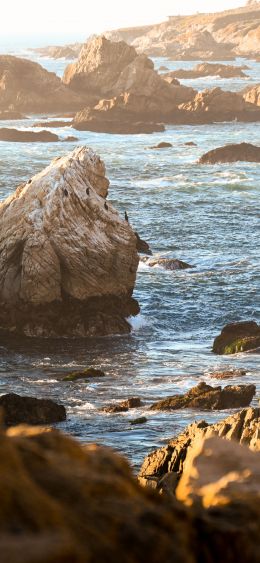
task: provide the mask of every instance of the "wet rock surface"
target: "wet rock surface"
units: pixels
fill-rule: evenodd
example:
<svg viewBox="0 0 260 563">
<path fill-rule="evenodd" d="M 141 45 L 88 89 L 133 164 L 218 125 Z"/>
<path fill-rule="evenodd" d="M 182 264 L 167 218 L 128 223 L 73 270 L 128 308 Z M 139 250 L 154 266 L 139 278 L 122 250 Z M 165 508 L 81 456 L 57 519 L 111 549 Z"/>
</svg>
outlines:
<svg viewBox="0 0 260 563">
<path fill-rule="evenodd" d="M 76 371 L 68 374 L 64 377 L 61 379 L 64 381 L 76 381 L 80 379 L 92 379 L 98 377 L 104 377 L 106 373 L 102 370 L 93 368 L 90 367 L 80 371 Z"/>
<path fill-rule="evenodd" d="M 14 393 L 8 393 L 0 397 L 0 410 L 2 408 L 4 424 L 7 426 L 13 426 L 21 424 L 37 425 L 50 424 L 64 421 L 66 418 L 66 411 L 63 405 L 58 404 L 50 399 L 42 399 L 26 396 L 20 396 Z"/>
<path fill-rule="evenodd" d="M 143 257 L 142 256 L 141 261 L 145 263 L 150 267 L 160 267 L 166 270 L 172 271 L 192 268 L 195 266 L 190 265 L 187 263 L 178 259 L 169 258 L 157 257 L 159 258 L 154 257 L 154 258 Z"/>
<path fill-rule="evenodd" d="M 220 335 L 215 338 L 213 345 L 213 351 L 217 354 L 233 354 L 256 349 L 260 347 L 260 328 L 255 321 L 242 321 L 235 323 L 230 323 L 223 328 Z"/>
<path fill-rule="evenodd" d="M 231 385 L 227 386 L 222 389 L 221 386 L 213 387 L 202 382 L 183 395 L 175 395 L 158 401 L 151 405 L 151 410 L 171 410 L 187 408 L 212 409 L 220 409 L 244 407 L 249 405 L 255 393 L 256 389 L 255 385 Z"/>
<path fill-rule="evenodd" d="M 253 145 L 249 143 L 241 143 L 239 144 L 230 144 L 223 147 L 219 147 L 210 151 L 206 153 L 200 158 L 199 163 L 202 164 L 207 164 L 224 163 L 241 161 L 256 162 L 260 162 L 260 147 Z"/>
<path fill-rule="evenodd" d="M 134 397 L 124 400 L 119 403 L 112 404 L 105 407 L 102 410 L 107 413 L 112 413 L 127 412 L 129 409 L 136 408 L 143 406 L 143 403 L 139 397 Z"/>
</svg>

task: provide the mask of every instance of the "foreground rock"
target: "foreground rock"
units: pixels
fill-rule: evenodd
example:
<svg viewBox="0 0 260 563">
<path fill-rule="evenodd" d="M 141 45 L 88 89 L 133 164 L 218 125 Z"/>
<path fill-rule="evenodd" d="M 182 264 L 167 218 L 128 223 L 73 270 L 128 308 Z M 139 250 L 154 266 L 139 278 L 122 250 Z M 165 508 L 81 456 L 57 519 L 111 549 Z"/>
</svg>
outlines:
<svg viewBox="0 0 260 563">
<path fill-rule="evenodd" d="M 90 379 L 98 377 L 104 377 L 105 375 L 104 371 L 99 369 L 91 368 L 86 368 L 86 369 L 79 371 L 73 372 L 66 375 L 62 380 L 65 381 L 76 381 L 80 379 Z"/>
<path fill-rule="evenodd" d="M 192 268 L 194 267 L 185 262 L 178 259 L 164 258 L 162 257 L 156 258 L 141 257 L 141 261 L 145 263 L 150 267 L 160 267 L 166 270 L 168 270 L 172 271 L 186 269 Z"/>
<path fill-rule="evenodd" d="M 242 71 L 249 67 L 241 66 L 236 66 L 221 64 L 203 63 L 201 64 L 197 64 L 193 69 L 189 70 L 185 69 L 181 69 L 168 73 L 168 76 L 184 79 L 194 79 L 204 77 L 213 76 L 217 76 L 221 78 L 232 78 L 236 77 L 245 78 L 247 75 Z"/>
<path fill-rule="evenodd" d="M 0 128 L 0 141 L 17 142 L 60 142 L 59 136 L 55 134 L 48 131 L 43 130 L 38 132 L 26 131 L 19 130 L 7 128 Z"/>
<path fill-rule="evenodd" d="M 202 382 L 183 395 L 175 395 L 156 402 L 150 408 L 153 410 L 173 410 L 187 408 L 192 408 L 210 410 L 215 409 L 219 410 L 229 408 L 236 408 L 248 406 L 255 394 L 256 388 L 253 384 L 245 385 L 227 386 L 222 389 L 221 386 L 213 387 Z"/>
<path fill-rule="evenodd" d="M 102 410 L 107 413 L 113 413 L 126 412 L 130 409 L 135 408 L 137 408 L 143 405 L 142 400 L 138 397 L 133 397 L 123 401 L 104 407 Z"/>
<path fill-rule="evenodd" d="M 213 352 L 220 354 L 232 354 L 256 349 L 260 347 L 260 327 L 255 321 L 241 321 L 243 322 L 231 323 L 223 328 L 220 335 L 215 338 L 213 345 Z"/>
<path fill-rule="evenodd" d="M 186 457 L 196 440 L 207 438 L 214 436 L 218 436 L 226 440 L 234 440 L 256 451 L 260 451 L 260 438 L 259 434 L 260 416 L 260 408 L 247 408 L 214 424 L 210 424 L 205 421 L 194 422 L 187 427 L 184 432 L 169 441 L 167 445 L 154 451 L 145 458 L 139 474 L 140 482 L 144 485 L 153 485 L 157 488 L 162 488 L 163 484 L 162 479 L 168 475 L 173 473 L 172 480 L 176 486 L 178 480 L 184 469 Z"/>
<path fill-rule="evenodd" d="M 19 187 L 14 194 L 0 204 L 0 225 L 1 231 L 0 254 L 0 328 L 29 336 L 87 336 L 126 333 L 130 332 L 130 326 L 126 318 L 139 312 L 139 306 L 132 296 L 138 263 L 135 234 L 127 221 L 121 219 L 115 209 L 105 201 L 109 183 L 106 177 L 104 164 L 91 149 L 79 147 L 65 157 L 55 159 L 47 168 Z"/>
<path fill-rule="evenodd" d="M 68 111 L 77 110 L 82 107 L 83 102 L 79 95 L 67 88 L 55 74 L 47 71 L 38 64 L 28 60 L 19 58 L 9 55 L 0 55 L 0 110 L 9 110 L 28 113 Z"/>
<path fill-rule="evenodd" d="M 66 412 L 63 406 L 49 399 L 40 399 L 32 397 L 22 396 L 12 393 L 0 396 L 0 408 L 3 409 L 3 419 L 6 426 L 12 426 L 22 424 L 41 425 L 65 421 L 66 417 Z"/>
<path fill-rule="evenodd" d="M 244 449 L 242 454 L 231 444 L 225 443 L 228 448 L 208 440 L 200 446 L 200 458 L 193 454 L 185 481 L 179 485 L 178 492 L 184 502 L 161 496 L 155 492 L 139 486 L 126 461 L 107 448 L 90 445 L 82 447 L 72 439 L 55 431 L 38 430 L 30 427 L 19 427 L 10 429 L 0 436 L 1 496 L 1 563 L 59 563 L 63 562 L 86 563 L 101 561 L 127 563 L 156 563 L 160 561 L 180 563 L 219 563 L 228 549 L 228 563 L 252 563 L 259 544 L 259 473 L 257 465 L 259 455 Z M 219 491 L 224 491 L 226 503 L 221 502 Z M 194 503 L 194 492 L 201 501 Z M 211 495 L 207 494 L 212 484 Z"/>
<path fill-rule="evenodd" d="M 178 111 L 173 117 L 176 122 L 183 123 L 198 124 L 237 120 L 244 122 L 260 121 L 260 108 L 253 104 L 247 103 L 239 93 L 224 91 L 217 87 L 212 89 L 207 89 L 196 94 L 192 100 L 178 105 Z"/>
<path fill-rule="evenodd" d="M 230 144 L 223 147 L 219 147 L 208 152 L 203 155 L 199 160 L 199 164 L 207 164 L 224 163 L 241 161 L 256 162 L 260 162 L 260 147 L 253 145 L 249 143 L 242 143 L 238 144 Z"/>
</svg>

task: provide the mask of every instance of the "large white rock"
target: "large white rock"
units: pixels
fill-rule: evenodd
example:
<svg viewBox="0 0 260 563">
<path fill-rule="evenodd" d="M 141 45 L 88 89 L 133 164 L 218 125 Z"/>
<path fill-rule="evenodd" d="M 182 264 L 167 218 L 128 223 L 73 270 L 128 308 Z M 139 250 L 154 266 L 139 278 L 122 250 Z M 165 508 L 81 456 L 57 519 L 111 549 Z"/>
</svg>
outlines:
<svg viewBox="0 0 260 563">
<path fill-rule="evenodd" d="M 29 334 L 56 334 L 56 330 L 49 319 L 47 324 L 41 320 L 38 324 L 36 314 L 28 325 L 23 316 L 41 306 L 41 317 L 44 317 L 44 306 L 55 303 L 59 316 L 61 312 L 58 303 L 74 303 L 73 311 L 78 308 L 79 319 L 72 321 L 76 326 L 68 328 L 67 323 L 61 328 L 57 329 L 57 334 L 69 334 L 110 333 L 118 328 L 106 330 L 104 326 L 96 330 L 94 317 L 89 326 L 87 310 L 80 312 L 80 304 L 84 303 L 93 315 L 93 298 L 95 298 L 95 308 L 96 313 L 101 311 L 113 318 L 114 299 L 118 303 L 116 308 L 121 319 L 137 309 L 135 301 L 131 299 L 135 282 L 138 259 L 135 234 L 130 226 L 105 199 L 108 190 L 109 182 L 105 176 L 105 166 L 101 159 L 89 148 L 81 147 L 64 157 L 55 159 L 49 166 L 26 183 L 18 187 L 15 193 L 0 205 L 0 300 L 2 304 L 2 310 L 0 314 L 0 325 L 5 328 L 9 321 L 4 317 L 7 310 L 12 311 L 12 329 L 16 329 L 22 318 L 22 332 Z M 49 305 L 46 310 L 46 315 L 53 315 L 53 311 Z M 21 306 L 23 312 L 19 315 L 18 311 Z"/>
</svg>

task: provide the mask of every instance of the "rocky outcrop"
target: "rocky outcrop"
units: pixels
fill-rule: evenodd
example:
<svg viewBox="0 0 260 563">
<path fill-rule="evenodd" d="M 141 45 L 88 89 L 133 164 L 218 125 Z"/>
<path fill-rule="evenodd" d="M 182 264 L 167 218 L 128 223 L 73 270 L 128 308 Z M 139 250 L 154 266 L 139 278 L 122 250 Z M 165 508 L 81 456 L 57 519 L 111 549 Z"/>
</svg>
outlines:
<svg viewBox="0 0 260 563">
<path fill-rule="evenodd" d="M 9 55 L 0 55 L 0 111 L 7 110 L 32 113 L 45 112 L 49 113 L 53 112 L 78 110 L 83 106 L 83 102 L 80 96 L 69 89 L 62 82 L 55 74 L 47 71 L 38 64 L 26 59 L 19 58 Z"/>
<path fill-rule="evenodd" d="M 64 421 L 66 418 L 66 412 L 64 406 L 56 403 L 50 399 L 40 399 L 32 397 L 20 396 L 14 393 L 8 393 L 0 397 L 0 409 L 2 409 L 4 424 L 7 426 L 13 426 L 21 424 L 39 425 L 50 424 Z"/>
<path fill-rule="evenodd" d="M 61 433 L 28 427 L 19 427 L 10 429 L 0 436 L 1 500 L 0 541 L 1 563 L 63 563 L 87 563 L 101 561 L 127 563 L 139 563 L 165 561 L 180 563 L 218 563 L 226 558 L 228 548 L 228 563 L 251 563 L 256 560 L 255 556 L 259 543 L 259 473 L 257 465 L 259 455 L 244 449 L 242 455 L 234 445 L 226 442 L 228 448 L 211 439 L 200 447 L 201 461 L 193 454 L 185 482 L 180 482 L 178 493 L 182 498 L 182 502 L 139 486 L 126 461 L 108 448 L 92 445 L 82 447 L 75 441 Z M 194 491 L 201 501 L 194 503 Z M 212 494 L 207 494 L 212 483 Z"/>
<path fill-rule="evenodd" d="M 204 77 L 213 76 L 217 76 L 221 78 L 232 78 L 236 77 L 245 78 L 247 75 L 242 70 L 249 68 L 246 66 L 236 66 L 221 64 L 203 63 L 201 64 L 197 64 L 194 68 L 190 70 L 186 69 L 180 69 L 167 74 L 175 78 L 186 79 L 194 79 Z"/>
<path fill-rule="evenodd" d="M 209 374 L 212 378 L 219 379 L 228 379 L 236 377 L 242 377 L 246 375 L 247 375 L 247 371 L 245 369 L 241 368 L 231 368 L 233 369 L 228 369 L 221 371 L 214 371 L 208 372 L 208 376 Z"/>
<path fill-rule="evenodd" d="M 222 389 L 221 386 L 213 387 L 202 382 L 183 395 L 175 395 L 163 399 L 156 402 L 150 406 L 151 410 L 173 410 L 187 408 L 194 408 L 198 409 L 211 410 L 215 409 L 219 410 L 223 409 L 244 407 L 249 405 L 255 393 L 256 389 L 255 385 L 231 385 L 227 386 Z"/>
<path fill-rule="evenodd" d="M 259 106 L 260 106 L 260 84 L 257 85 L 253 87 L 247 87 L 243 93 L 243 97 L 246 102 L 249 103 Z"/>
<path fill-rule="evenodd" d="M 226 440 L 233 440 L 247 446 L 251 449 L 256 451 L 260 451 L 260 438 L 259 434 L 260 416 L 260 408 L 247 408 L 230 416 L 219 422 L 212 424 L 208 423 L 204 420 L 190 424 L 182 433 L 169 441 L 167 445 L 151 453 L 146 457 L 140 470 L 139 477 L 141 484 L 146 485 L 151 485 L 159 489 L 163 488 L 163 478 L 173 473 L 172 478 L 175 486 L 184 469 L 186 458 L 195 441 L 199 439 L 204 439 L 214 436 L 218 436 Z"/>
<path fill-rule="evenodd" d="M 145 263 L 150 267 L 160 267 L 166 270 L 170 270 L 171 271 L 193 268 L 193 266 L 189 265 L 189 264 L 178 259 L 165 258 L 161 257 L 157 258 L 155 257 L 153 258 L 143 257 L 142 256 L 141 261 Z"/>
<path fill-rule="evenodd" d="M 126 412 L 130 409 L 135 408 L 137 408 L 143 405 L 142 400 L 138 397 L 132 397 L 130 398 L 125 400 L 118 403 L 115 403 L 104 407 L 102 410 L 107 413 L 115 413 Z"/>
<path fill-rule="evenodd" d="M 47 168 L 19 187 L 14 194 L 0 204 L 0 225 L 1 229 L 0 252 L 0 328 L 29 336 L 86 336 L 126 333 L 131 330 L 126 318 L 139 312 L 138 304 L 132 297 L 138 263 L 135 234 L 127 221 L 121 219 L 115 209 L 105 201 L 109 183 L 106 177 L 104 164 L 91 149 L 79 147 L 65 157 L 55 159 Z"/>
<path fill-rule="evenodd" d="M 152 255 L 152 251 L 148 243 L 140 237 L 138 233 L 135 230 L 136 242 L 136 246 L 138 253 L 150 255 Z"/>
<path fill-rule="evenodd" d="M 28 49 L 32 52 L 41 57 L 46 57 L 55 59 L 59 59 L 61 58 L 71 60 L 77 58 L 80 52 L 82 47 L 82 43 L 76 43 L 72 44 L 58 46 L 51 46 L 36 48 Z"/>
<path fill-rule="evenodd" d="M 231 144 L 216 148 L 204 154 L 199 160 L 199 164 L 208 164 L 225 163 L 241 161 L 256 162 L 260 162 L 260 147 L 253 145 L 249 143 L 242 143 L 238 144 Z"/>
<path fill-rule="evenodd" d="M 0 141 L 15 142 L 27 142 L 25 143 L 32 142 L 56 142 L 60 141 L 59 137 L 55 134 L 48 131 L 44 130 L 37 132 L 20 130 L 9 128 L 0 128 Z"/>
<path fill-rule="evenodd" d="M 232 354 L 256 349 L 260 347 L 260 327 L 255 321 L 242 321 L 235 323 L 230 323 L 223 328 L 220 335 L 215 338 L 213 345 L 213 351 L 217 354 Z"/>
<path fill-rule="evenodd" d="M 248 122 L 260 120 L 260 111 L 257 106 L 247 103 L 240 94 L 221 90 L 221 88 L 217 87 L 212 89 L 207 89 L 201 92 L 197 93 L 191 101 L 178 106 L 179 112 L 173 117 L 180 122 L 187 123 L 196 123 L 200 124 L 235 120 Z"/>
</svg>

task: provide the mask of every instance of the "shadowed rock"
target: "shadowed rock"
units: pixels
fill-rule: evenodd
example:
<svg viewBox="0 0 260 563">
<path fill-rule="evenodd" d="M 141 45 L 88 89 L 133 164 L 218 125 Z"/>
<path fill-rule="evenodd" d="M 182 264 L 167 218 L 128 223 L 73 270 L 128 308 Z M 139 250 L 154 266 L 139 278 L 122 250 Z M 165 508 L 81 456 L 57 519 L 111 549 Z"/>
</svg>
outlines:
<svg viewBox="0 0 260 563">
<path fill-rule="evenodd" d="M 105 375 L 104 371 L 100 370 L 101 369 L 90 368 L 86 368 L 86 369 L 67 374 L 62 380 L 65 381 L 75 381 L 81 379 L 90 379 L 98 377 L 104 377 Z"/>
<path fill-rule="evenodd" d="M 253 145 L 249 143 L 241 143 L 239 144 L 231 144 L 221 147 L 214 149 L 204 154 L 199 160 L 199 164 L 207 164 L 224 163 L 241 161 L 256 162 L 260 162 L 260 147 Z"/>
<path fill-rule="evenodd" d="M 235 323 L 230 323 L 223 328 L 220 335 L 215 338 L 213 345 L 213 352 L 220 354 L 232 354 L 252 350 L 260 347 L 260 328 L 255 321 L 242 321 Z"/>
<path fill-rule="evenodd" d="M 107 406 L 102 409 L 104 412 L 111 413 L 126 412 L 130 409 L 139 407 L 143 405 L 143 404 L 140 398 L 136 397 L 132 397 L 132 398 L 127 399 L 118 403 Z"/>
<path fill-rule="evenodd" d="M 41 425 L 46 424 L 50 424 L 64 421 L 66 418 L 66 412 L 64 406 L 60 405 L 49 399 L 40 399 L 32 397 L 22 396 L 12 393 L 0 396 L 0 408 L 3 409 L 3 418 L 6 426 L 12 426 L 22 424 Z"/>
<path fill-rule="evenodd" d="M 109 182 L 105 176 L 105 165 L 91 149 L 80 147 L 64 157 L 55 159 L 46 169 L 18 188 L 14 194 L 0 204 L 0 224 L 2 237 L 0 244 L 0 328 L 31 336 L 85 336 L 127 333 L 131 330 L 126 318 L 139 312 L 138 304 L 132 297 L 138 263 L 135 235 L 128 222 L 121 219 L 118 213 L 109 203 L 104 210 L 104 199 L 107 194 Z"/>
</svg>

